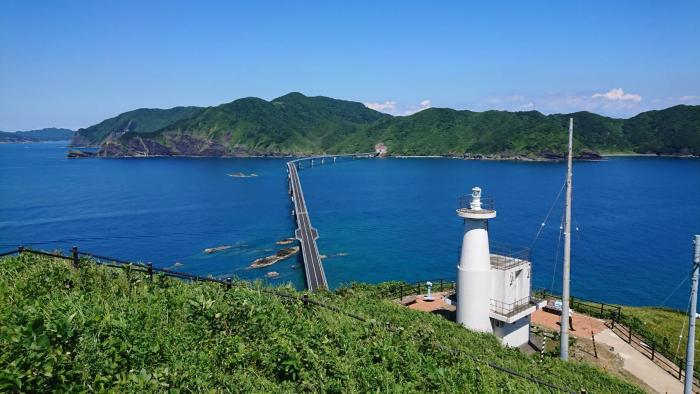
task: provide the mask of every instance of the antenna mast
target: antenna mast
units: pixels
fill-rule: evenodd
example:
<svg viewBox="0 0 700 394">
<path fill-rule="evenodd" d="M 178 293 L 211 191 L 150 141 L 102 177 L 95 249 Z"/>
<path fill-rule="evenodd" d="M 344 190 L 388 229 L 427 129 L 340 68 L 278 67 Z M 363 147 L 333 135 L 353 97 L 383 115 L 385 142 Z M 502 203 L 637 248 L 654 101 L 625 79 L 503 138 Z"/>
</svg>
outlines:
<svg viewBox="0 0 700 394">
<path fill-rule="evenodd" d="M 562 297 L 562 310 L 560 326 L 560 358 L 565 361 L 568 360 L 569 346 L 569 326 L 570 308 L 569 304 L 570 294 L 570 263 L 571 241 L 571 217 L 572 195 L 572 162 L 573 140 L 573 118 L 570 118 L 569 127 L 568 152 L 568 161 L 566 183 L 565 229 L 564 258 L 562 281 L 563 282 Z"/>
<path fill-rule="evenodd" d="M 689 314 L 689 323 L 686 354 L 686 366 L 684 388 L 684 394 L 692 394 L 694 378 L 695 335 L 695 326 L 697 315 L 697 307 L 698 281 L 700 265 L 700 235 L 694 235 L 694 258 L 692 275 L 691 298 Z"/>
</svg>

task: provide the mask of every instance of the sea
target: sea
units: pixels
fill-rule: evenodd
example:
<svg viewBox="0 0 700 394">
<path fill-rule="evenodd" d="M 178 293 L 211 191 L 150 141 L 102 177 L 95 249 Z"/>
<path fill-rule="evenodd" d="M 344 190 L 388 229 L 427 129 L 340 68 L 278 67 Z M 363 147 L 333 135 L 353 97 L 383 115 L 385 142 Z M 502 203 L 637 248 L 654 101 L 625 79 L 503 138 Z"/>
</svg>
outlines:
<svg viewBox="0 0 700 394">
<path fill-rule="evenodd" d="M 266 280 L 274 284 L 290 283 L 300 288 L 305 285 L 301 257 L 293 257 L 266 268 L 250 269 L 253 260 L 274 254 L 283 247 L 276 242 L 292 236 L 295 229 L 284 158 L 167 158 L 67 159 L 67 142 L 22 144 L 0 144 L 0 252 L 23 246 L 67 253 L 73 245 L 82 251 L 204 275 Z M 313 225 L 320 234 L 318 244 L 329 284 L 333 289 L 353 282 L 414 281 L 455 278 L 463 227 L 462 220 L 455 214 L 459 198 L 478 185 L 494 201 L 498 216 L 489 223 L 490 240 L 501 250 L 530 248 L 533 265 L 533 287 L 560 289 L 564 238 L 561 227 L 564 209 L 565 163 L 460 160 L 444 158 L 390 158 L 346 161 L 305 168 L 299 172 Z M 694 235 L 700 233 L 700 159 L 655 157 L 610 157 L 600 162 L 574 162 L 571 283 L 572 295 L 611 303 L 670 307 L 687 310 Z M 205 248 L 228 247 L 216 253 L 204 253 Z M 253 177 L 227 176 L 238 172 L 258 175 Z M 265 278 L 273 270 L 280 275 L 274 279 Z"/>
</svg>

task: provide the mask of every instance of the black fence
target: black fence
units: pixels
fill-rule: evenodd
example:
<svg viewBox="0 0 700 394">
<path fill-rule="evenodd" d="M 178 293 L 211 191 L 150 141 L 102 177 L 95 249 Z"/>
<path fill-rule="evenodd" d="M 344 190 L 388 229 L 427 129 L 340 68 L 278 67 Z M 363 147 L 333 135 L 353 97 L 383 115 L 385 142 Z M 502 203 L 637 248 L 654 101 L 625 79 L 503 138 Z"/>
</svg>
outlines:
<svg viewBox="0 0 700 394">
<path fill-rule="evenodd" d="M 454 291 L 456 288 L 456 280 L 453 278 L 443 278 L 439 279 L 429 280 L 411 283 L 402 282 L 396 283 L 384 290 L 379 294 L 381 298 L 390 299 L 397 299 L 402 303 L 405 297 L 423 293 L 423 291 L 427 291 L 427 282 L 432 283 L 432 292 L 437 292 Z"/>
<path fill-rule="evenodd" d="M 623 307 L 578 297 L 570 296 L 570 307 L 577 312 L 605 320 L 607 325 L 614 333 L 633 347 L 679 380 L 683 382 L 685 373 L 685 354 L 678 356 L 667 341 L 650 331 L 640 319 L 632 316 L 625 315 Z M 540 298 L 561 298 L 561 294 L 547 289 L 539 289 L 532 292 Z M 693 375 L 693 385 L 700 390 L 700 369 L 696 364 Z"/>
</svg>

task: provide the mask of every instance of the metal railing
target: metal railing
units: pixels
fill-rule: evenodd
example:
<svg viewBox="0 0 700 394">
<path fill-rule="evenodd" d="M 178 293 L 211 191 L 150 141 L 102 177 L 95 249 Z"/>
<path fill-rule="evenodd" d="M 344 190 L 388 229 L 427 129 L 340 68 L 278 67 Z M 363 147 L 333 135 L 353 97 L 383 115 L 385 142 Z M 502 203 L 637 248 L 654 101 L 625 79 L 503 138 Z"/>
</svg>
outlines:
<svg viewBox="0 0 700 394">
<path fill-rule="evenodd" d="M 403 301 L 404 297 L 415 295 L 422 294 L 423 290 L 427 291 L 427 282 L 432 282 L 432 292 L 446 292 L 444 291 L 453 292 L 456 288 L 456 282 L 455 278 L 442 278 L 438 279 L 433 279 L 410 283 L 404 282 L 397 283 L 394 285 L 383 291 L 379 295 L 380 297 L 386 299 L 396 299 Z"/>
<path fill-rule="evenodd" d="M 490 310 L 495 313 L 505 317 L 510 317 L 514 316 L 523 311 L 533 306 L 532 299 L 529 295 L 512 303 L 507 303 L 493 299 L 490 300 Z"/>
<path fill-rule="evenodd" d="M 521 264 L 526 263 L 531 261 L 531 250 L 528 248 L 515 248 L 507 244 L 496 242 L 490 242 L 491 263 L 491 267 L 496 269 L 505 270 Z"/>
<path fill-rule="evenodd" d="M 492 268 L 503 270 L 511 268 L 518 265 L 531 262 L 531 250 L 528 248 L 517 248 L 501 242 L 489 241 L 490 257 L 490 263 Z M 458 258 L 457 261 L 457 265 L 459 265 L 459 259 L 461 258 L 462 244 L 456 248 Z"/>
<path fill-rule="evenodd" d="M 471 207 L 472 200 L 473 198 L 471 194 L 467 195 L 464 195 L 459 198 L 458 205 L 458 209 L 461 210 L 473 211 Z M 487 196 L 480 198 L 481 202 L 481 210 L 495 210 L 495 201 L 493 197 Z"/>
</svg>

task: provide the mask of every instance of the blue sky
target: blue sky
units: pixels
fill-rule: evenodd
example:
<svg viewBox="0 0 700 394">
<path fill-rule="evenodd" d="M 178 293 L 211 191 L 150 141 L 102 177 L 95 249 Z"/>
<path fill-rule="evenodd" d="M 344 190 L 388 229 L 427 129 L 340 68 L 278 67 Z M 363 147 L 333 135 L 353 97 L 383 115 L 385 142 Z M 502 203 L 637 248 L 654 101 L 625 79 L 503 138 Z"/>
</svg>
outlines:
<svg viewBox="0 0 700 394">
<path fill-rule="evenodd" d="M 235 2 L 121 1 L 5 1 L 0 2 L 0 130 L 10 131 L 54 126 L 76 128 L 90 125 L 127 110 L 143 107 L 166 108 L 179 105 L 215 105 L 251 95 L 270 100 L 291 91 L 359 101 L 392 114 L 407 114 L 429 106 L 476 110 L 496 109 L 519 110 L 535 109 L 545 113 L 585 110 L 626 118 L 645 110 L 663 108 L 680 103 L 700 104 L 700 1 L 662 1 L 498 2 L 398 2 L 263 1 Z"/>
</svg>

